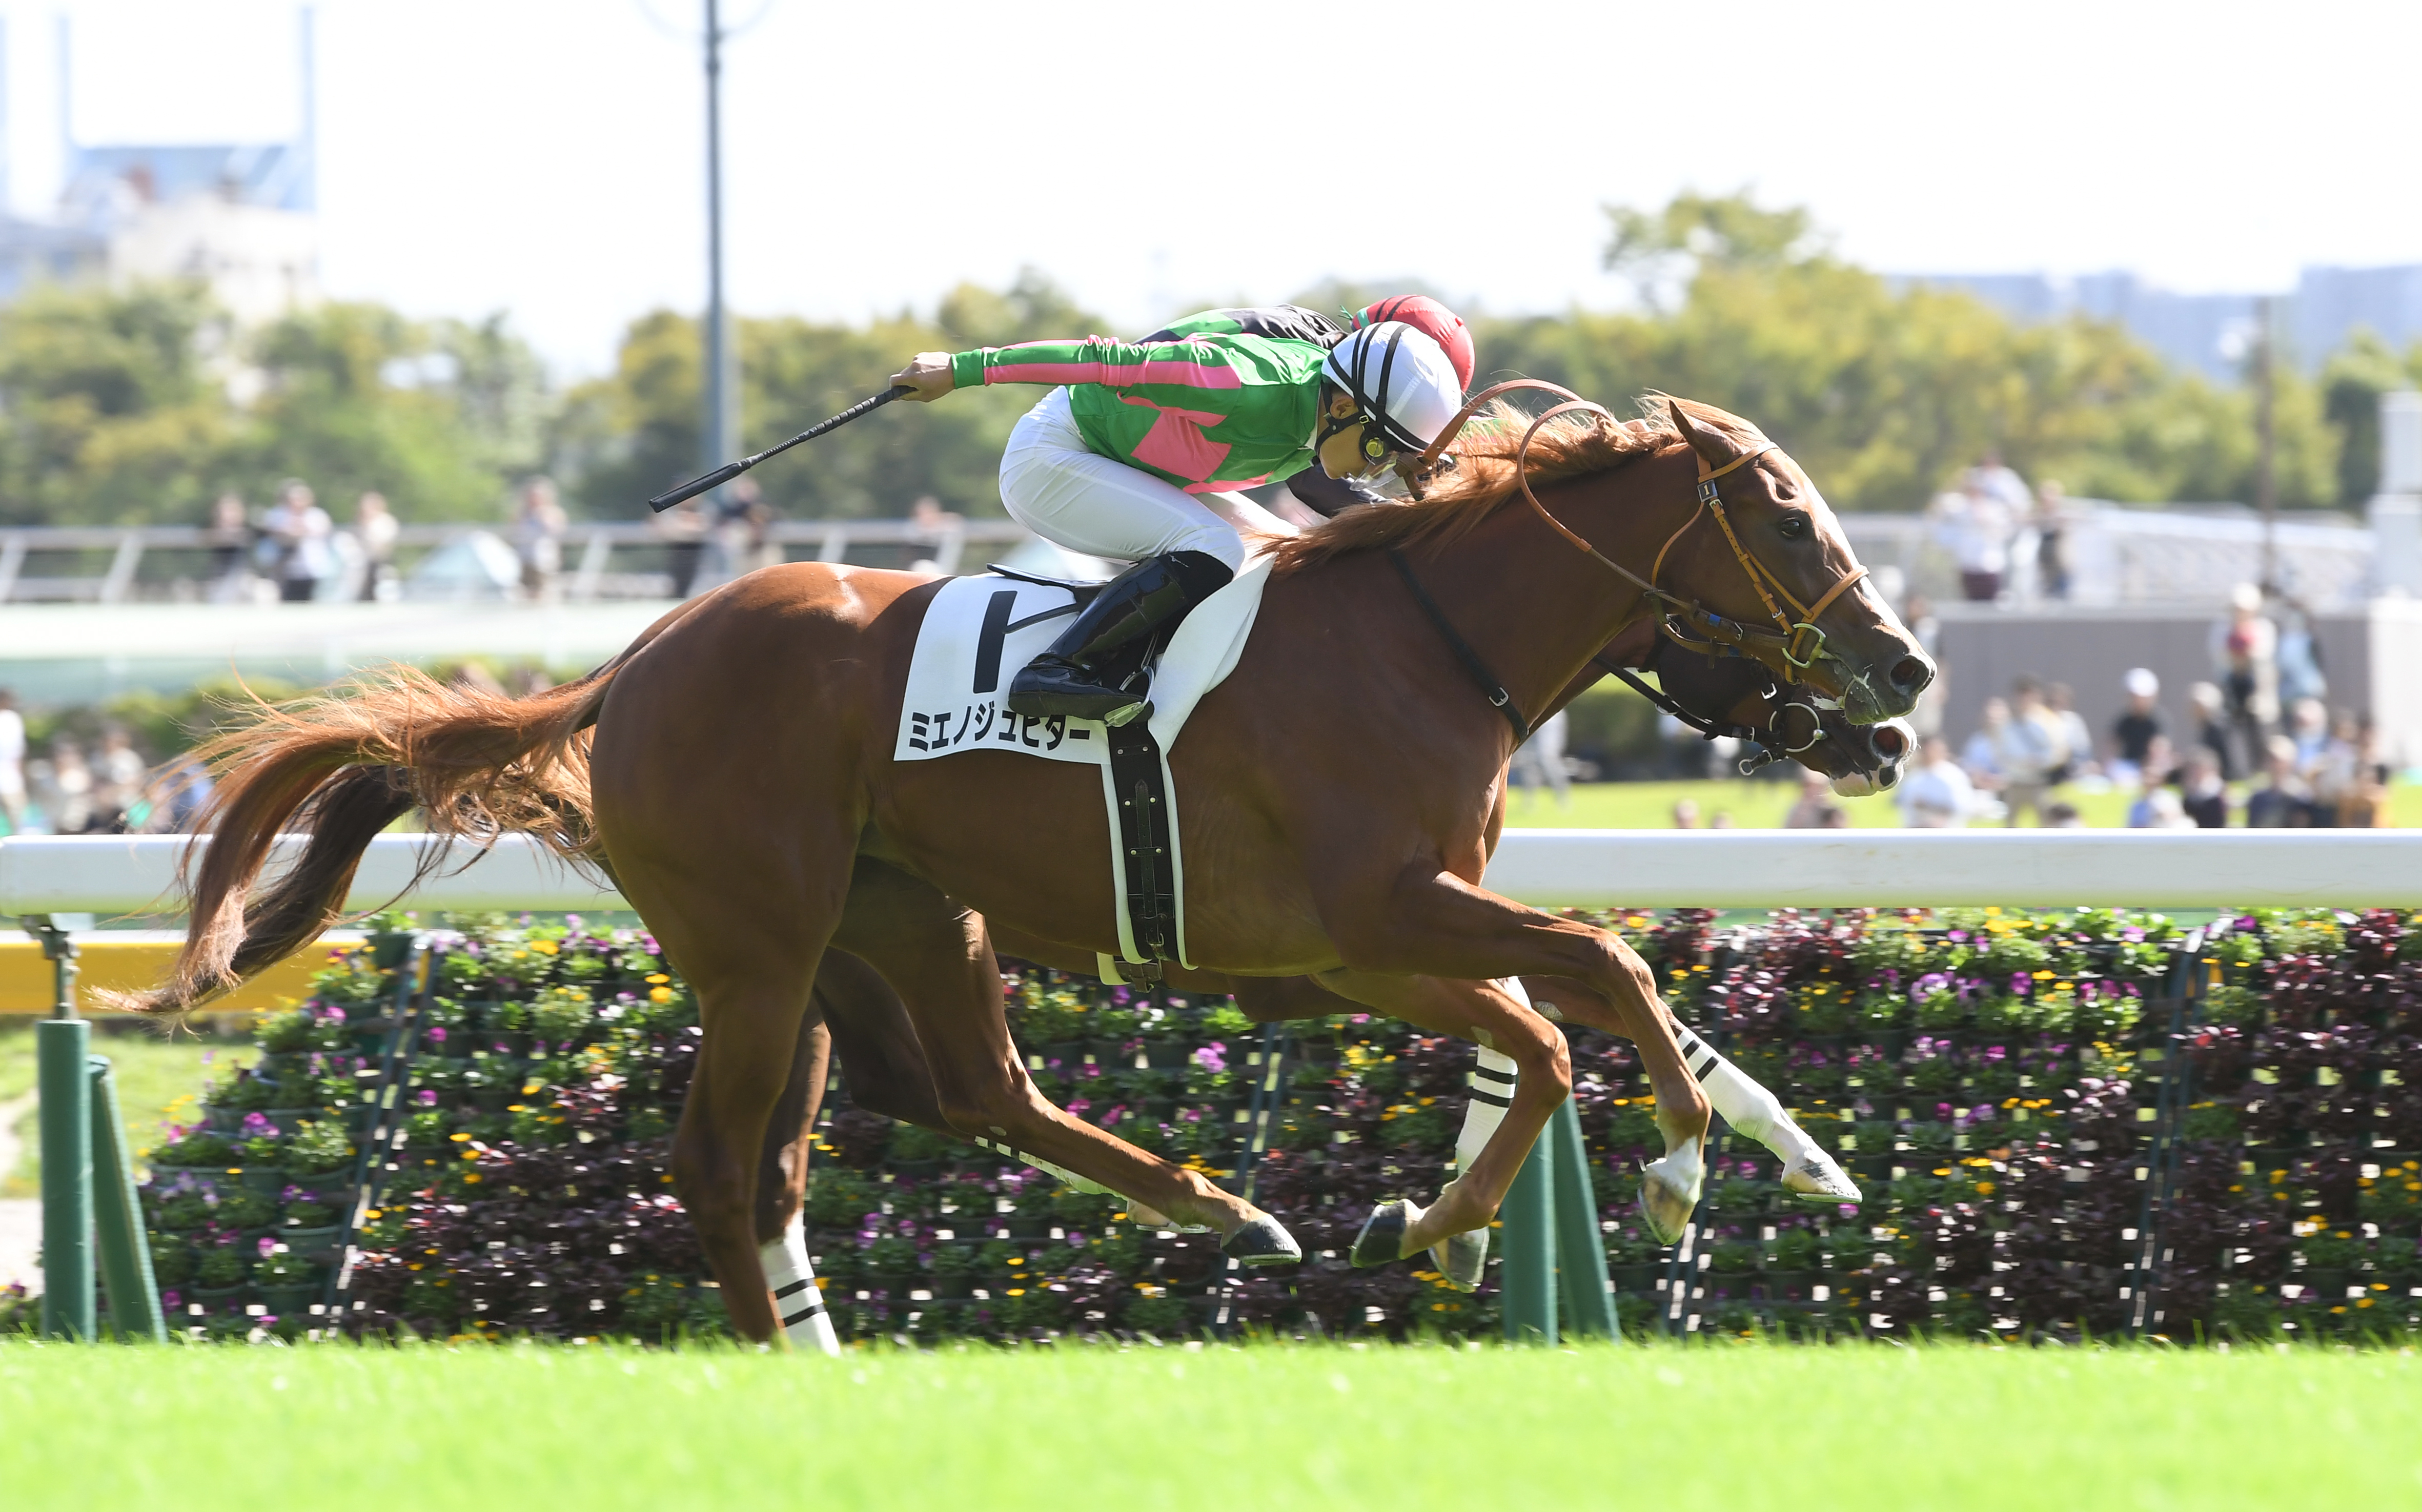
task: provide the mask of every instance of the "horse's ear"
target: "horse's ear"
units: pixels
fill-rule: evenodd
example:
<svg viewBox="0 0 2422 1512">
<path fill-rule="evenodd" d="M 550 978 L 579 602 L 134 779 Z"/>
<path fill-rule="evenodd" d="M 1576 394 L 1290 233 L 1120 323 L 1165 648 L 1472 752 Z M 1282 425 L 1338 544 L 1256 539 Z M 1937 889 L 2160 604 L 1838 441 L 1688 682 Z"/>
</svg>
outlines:
<svg viewBox="0 0 2422 1512">
<path fill-rule="evenodd" d="M 1678 402 L 1669 397 L 1667 402 L 1669 415 L 1678 433 L 1685 438 L 1702 460 L 1704 467 L 1710 470 L 1722 467 L 1733 461 L 1738 453 L 1722 437 L 1693 423 Z"/>
</svg>

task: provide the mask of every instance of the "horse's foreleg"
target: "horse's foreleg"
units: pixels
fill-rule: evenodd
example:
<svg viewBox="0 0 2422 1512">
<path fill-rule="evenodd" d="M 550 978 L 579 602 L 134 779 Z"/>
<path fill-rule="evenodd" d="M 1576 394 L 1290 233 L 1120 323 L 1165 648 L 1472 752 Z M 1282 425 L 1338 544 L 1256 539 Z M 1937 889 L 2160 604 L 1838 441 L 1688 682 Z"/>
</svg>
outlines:
<svg viewBox="0 0 2422 1512">
<path fill-rule="evenodd" d="M 1741 1071 L 1659 1002 L 1658 1006 L 1711 1107 L 1734 1130 L 1764 1146 L 1785 1164 L 1781 1180 L 1785 1189 L 1815 1203 L 1861 1202 L 1861 1190 L 1828 1152 L 1801 1127 L 1772 1092 Z M 1541 1014 L 1630 1037 L 1626 1019 L 1605 1000 L 1572 979 L 1535 978 L 1525 984 Z"/>
<path fill-rule="evenodd" d="M 1710 1110 L 1657 999 L 1653 973 L 1626 942 L 1603 930 L 1518 905 L 1443 872 L 1418 868 L 1402 874 L 1393 888 L 1341 890 L 1324 914 L 1332 937 L 1350 967 L 1476 981 L 1532 975 L 1574 977 L 1590 986 L 1612 1006 L 1638 1047 L 1657 1099 L 1657 1118 L 1668 1146 L 1666 1157 L 1644 1170 L 1643 1209 L 1653 1233 L 1668 1242 L 1679 1236 L 1704 1181 L 1703 1149 Z"/>
<path fill-rule="evenodd" d="M 1513 1068 L 1504 1107 L 1478 1150 L 1467 1156 L 1459 1145 L 1457 1177 L 1431 1206 L 1415 1217 L 1408 1211 L 1393 1254 L 1357 1255 L 1367 1263 L 1414 1255 L 1455 1236 L 1485 1227 L 1494 1217 L 1547 1121 L 1571 1090 L 1569 1057 L 1563 1034 L 1499 983 L 1376 975 L 1347 970 L 1321 974 L 1322 986 L 1425 1029 L 1474 1041 Z"/>
</svg>

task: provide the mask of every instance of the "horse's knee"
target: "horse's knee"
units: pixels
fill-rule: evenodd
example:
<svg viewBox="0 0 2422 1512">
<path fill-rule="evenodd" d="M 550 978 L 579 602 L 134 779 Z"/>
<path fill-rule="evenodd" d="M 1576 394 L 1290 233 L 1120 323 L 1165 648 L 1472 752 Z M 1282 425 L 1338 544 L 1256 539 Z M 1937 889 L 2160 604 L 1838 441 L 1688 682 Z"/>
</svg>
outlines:
<svg viewBox="0 0 2422 1512">
<path fill-rule="evenodd" d="M 1515 1061 L 1525 1086 L 1538 1086 L 1552 1089 L 1559 1097 L 1569 1095 L 1572 1084 L 1572 1069 L 1568 1044 L 1557 1026 L 1534 1016 L 1525 1016 L 1501 1031 L 1499 1044 L 1493 1047 Z"/>
</svg>

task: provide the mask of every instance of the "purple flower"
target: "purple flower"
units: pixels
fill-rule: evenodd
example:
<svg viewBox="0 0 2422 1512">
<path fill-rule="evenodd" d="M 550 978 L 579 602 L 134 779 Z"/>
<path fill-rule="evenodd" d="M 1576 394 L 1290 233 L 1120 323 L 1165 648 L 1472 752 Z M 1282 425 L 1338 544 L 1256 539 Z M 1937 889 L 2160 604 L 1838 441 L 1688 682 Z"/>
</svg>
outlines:
<svg viewBox="0 0 2422 1512">
<path fill-rule="evenodd" d="M 264 1235 L 258 1241 L 258 1252 L 264 1259 L 275 1251 L 277 1241 L 272 1236 Z"/>
<path fill-rule="evenodd" d="M 247 1138 L 276 1137 L 280 1130 L 260 1112 L 256 1110 L 246 1113 L 241 1126 L 242 1133 Z"/>
<path fill-rule="evenodd" d="M 1113 1126 L 1120 1122 L 1126 1112 L 1125 1104 L 1113 1105 L 1099 1123 L 1105 1128 Z"/>
<path fill-rule="evenodd" d="M 1223 1042 L 1209 1042 L 1193 1052 L 1191 1058 L 1198 1066 L 1210 1073 L 1217 1074 L 1226 1071 L 1224 1057 L 1225 1047 Z"/>
<path fill-rule="evenodd" d="M 448 1031 L 442 1027 L 432 1027 L 428 1031 L 429 1036 L 432 1043 L 444 1043 L 448 1036 Z"/>
<path fill-rule="evenodd" d="M 1091 1109 L 1093 1105 L 1090 1100 L 1082 1097 L 1077 1097 L 1072 1099 L 1064 1106 L 1064 1110 L 1071 1117 L 1082 1118 Z"/>
<path fill-rule="evenodd" d="M 438 1101 L 438 1094 L 432 1089 L 423 1088 L 417 1093 L 416 1100 L 421 1107 L 433 1107 Z"/>
<path fill-rule="evenodd" d="M 2023 997 L 2028 995 L 2032 989 L 2032 979 L 2029 973 L 2022 971 L 2012 973 L 2010 981 L 2010 989 L 2013 995 Z"/>
</svg>

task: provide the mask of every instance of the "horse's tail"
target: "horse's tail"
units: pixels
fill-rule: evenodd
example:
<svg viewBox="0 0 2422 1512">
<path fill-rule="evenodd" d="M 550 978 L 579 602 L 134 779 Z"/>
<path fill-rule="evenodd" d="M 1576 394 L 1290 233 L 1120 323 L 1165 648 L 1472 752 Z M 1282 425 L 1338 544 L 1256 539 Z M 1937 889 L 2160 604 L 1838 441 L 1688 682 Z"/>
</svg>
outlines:
<svg viewBox="0 0 2422 1512">
<path fill-rule="evenodd" d="M 484 842 L 503 833 L 527 833 L 574 863 L 596 858 L 588 758 L 590 729 L 623 657 L 576 682 L 522 698 L 434 679 L 407 666 L 392 668 L 282 705 L 260 704 L 255 722 L 209 741 L 196 753 L 218 780 L 196 825 L 200 856 L 189 845 L 179 874 L 190 900 L 188 936 L 165 984 L 147 992 L 114 995 L 114 1006 L 152 1014 L 181 1014 L 295 952 L 339 920 L 358 862 L 373 836 L 417 806 L 435 835 Z M 300 859 L 256 896 L 253 890 L 279 833 L 293 827 L 311 835 Z M 438 863 L 437 846 L 421 858 L 424 874 Z"/>
</svg>

